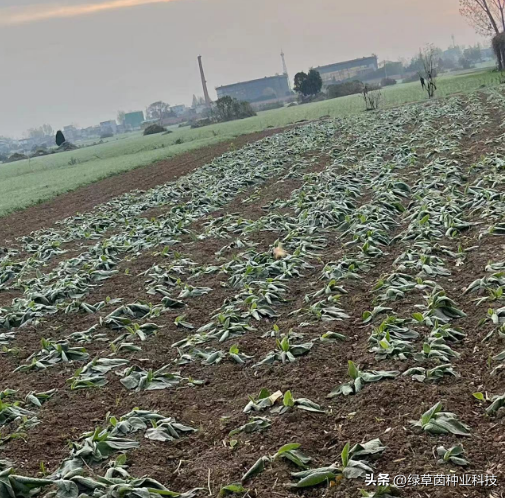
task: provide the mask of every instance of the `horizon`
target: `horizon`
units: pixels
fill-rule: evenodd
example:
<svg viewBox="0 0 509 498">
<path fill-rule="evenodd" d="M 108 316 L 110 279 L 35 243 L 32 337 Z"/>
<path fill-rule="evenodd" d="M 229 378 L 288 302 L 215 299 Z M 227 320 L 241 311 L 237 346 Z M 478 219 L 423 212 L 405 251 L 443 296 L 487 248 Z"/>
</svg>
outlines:
<svg viewBox="0 0 509 498">
<path fill-rule="evenodd" d="M 0 84 L 0 136 L 21 137 L 28 129 L 48 123 L 56 130 L 70 124 L 86 127 L 111 119 L 116 120 L 118 111 L 143 111 L 153 102 L 161 100 L 173 105 L 190 105 L 193 95 L 202 96 L 197 57 L 201 53 L 209 92 L 214 101 L 216 87 L 283 73 L 280 52 L 284 51 L 291 81 L 295 73 L 314 67 L 376 54 L 380 65 L 385 60 L 409 59 L 428 42 L 444 49 L 451 45 L 454 34 L 457 46 L 469 46 L 486 40 L 475 33 L 459 13 L 458 0 L 434 0 L 426 5 L 408 4 L 402 0 L 388 0 L 382 5 L 376 4 L 368 14 L 359 6 L 332 0 L 318 0 L 311 9 L 308 2 L 284 0 L 272 5 L 266 0 L 240 5 L 238 0 L 59 0 L 4 0 L 5 5 L 0 8 L 0 51 L 5 75 Z"/>
</svg>

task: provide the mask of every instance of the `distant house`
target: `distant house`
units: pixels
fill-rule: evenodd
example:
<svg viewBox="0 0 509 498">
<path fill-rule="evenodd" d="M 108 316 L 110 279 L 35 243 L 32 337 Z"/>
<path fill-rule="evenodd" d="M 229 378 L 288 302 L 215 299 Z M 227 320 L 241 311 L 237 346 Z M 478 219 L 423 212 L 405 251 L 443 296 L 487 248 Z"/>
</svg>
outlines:
<svg viewBox="0 0 509 498">
<path fill-rule="evenodd" d="M 99 126 L 91 126 L 82 130 L 82 134 L 83 138 L 88 138 L 99 137 L 101 133 L 101 127 Z"/>
<path fill-rule="evenodd" d="M 63 127 L 63 133 L 66 140 L 67 141 L 73 142 L 80 138 L 78 131 L 75 126 L 71 125 L 67 125 Z"/>
<path fill-rule="evenodd" d="M 355 59 L 322 66 L 315 67 L 314 69 L 319 72 L 322 79 L 323 87 L 325 87 L 353 78 L 359 78 L 364 74 L 378 70 L 377 56 L 373 55 L 372 56 Z"/>
<path fill-rule="evenodd" d="M 490 60 L 495 59 L 495 55 L 492 48 L 490 47 L 488 48 L 482 48 L 481 51 L 481 56 L 483 60 Z"/>
<path fill-rule="evenodd" d="M 452 46 L 442 52 L 442 58 L 445 60 L 449 60 L 457 64 L 459 60 L 462 56 L 462 51 L 460 47 L 456 46 Z"/>
<path fill-rule="evenodd" d="M 293 97 L 289 84 L 287 74 L 267 77 L 216 87 L 218 98 L 229 96 L 238 100 L 252 103 L 279 100 L 283 101 Z M 198 106 L 196 108 L 198 113 Z"/>
<path fill-rule="evenodd" d="M 178 117 L 185 113 L 186 111 L 187 110 L 185 105 L 176 105 L 170 107 L 170 110 Z"/>
<path fill-rule="evenodd" d="M 54 145 L 54 140 L 53 136 L 45 136 L 41 137 L 34 137 L 24 138 L 17 141 L 17 145 L 18 149 L 25 151 L 29 151 L 34 150 L 40 147 L 49 147 Z"/>
<path fill-rule="evenodd" d="M 110 134 L 110 133 L 114 135 L 116 134 L 116 131 L 117 125 L 115 120 L 107 120 L 109 121 L 100 122 L 101 132 L 103 134 Z"/>
<path fill-rule="evenodd" d="M 141 123 L 145 120 L 143 111 L 136 111 L 134 112 L 130 112 L 125 114 L 124 119 L 124 125 L 126 128 L 126 130 L 137 130 L 141 128 Z"/>
</svg>

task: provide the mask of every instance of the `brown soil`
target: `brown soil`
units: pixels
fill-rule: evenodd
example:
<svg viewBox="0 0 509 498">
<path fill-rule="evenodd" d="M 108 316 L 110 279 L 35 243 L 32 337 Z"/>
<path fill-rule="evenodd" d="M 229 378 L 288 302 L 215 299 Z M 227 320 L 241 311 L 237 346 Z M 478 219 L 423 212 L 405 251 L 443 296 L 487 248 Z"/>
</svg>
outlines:
<svg viewBox="0 0 509 498">
<path fill-rule="evenodd" d="M 135 169 L 131 171 L 110 177 L 61 195 L 53 199 L 1 218 L 0 229 L 0 247 L 12 245 L 13 239 L 28 234 L 33 231 L 48 227 L 57 221 L 81 212 L 89 211 L 95 206 L 134 189 L 145 190 L 165 183 L 187 174 L 208 163 L 214 158 L 228 151 L 232 144 L 237 148 L 241 147 L 250 142 L 256 141 L 291 127 L 269 129 L 259 132 L 243 135 L 228 141 L 184 153 L 170 159 Z"/>
<path fill-rule="evenodd" d="M 462 288 L 483 275 L 486 262 L 501 260 L 504 255 L 503 237 L 478 237 L 482 226 L 469 229 L 453 243 L 468 247 L 476 243 L 480 249 L 468 254 L 464 265 L 455 268 L 452 257 L 447 264 L 453 275 L 435 279 L 468 316 L 453 324 L 467 333 L 467 339 L 451 346 L 462 356 L 453 366 L 462 376 L 458 379 L 446 379 L 439 383 L 418 383 L 407 377 L 368 385 L 358 395 L 329 399 L 325 396 L 337 385 L 346 381 L 347 360 L 353 360 L 364 369 L 407 370 L 413 362 L 391 360 L 377 363 L 366 345 L 372 327 L 366 327 L 360 318 L 363 311 L 373 309 L 373 287 L 382 274 L 393 271 L 392 262 L 406 248 L 402 242 L 389 247 L 363 281 L 345 282 L 347 292 L 340 304 L 353 318 L 339 322 L 315 322 L 298 330 L 305 335 L 304 342 L 331 330 L 347 335 L 349 341 L 328 343 L 317 341 L 309 354 L 290 364 L 254 369 L 249 365 L 241 367 L 225 359 L 220 365 L 206 366 L 196 362 L 177 368 L 184 376 L 205 381 L 204 387 L 134 393 L 123 388 L 114 373 L 108 374 L 109 384 L 100 389 L 72 391 L 65 384 L 79 365 L 57 365 L 43 372 L 11 373 L 31 354 L 39 349 L 41 337 L 59 339 L 72 332 L 83 330 L 98 322 L 97 314 L 54 315 L 38 326 L 21 329 L 12 345 L 20 350 L 15 354 L 0 355 L 0 379 L 5 379 L 0 388 L 20 389 L 19 400 L 28 392 L 59 388 L 58 393 L 37 412 L 42 424 L 28 432 L 27 438 L 9 441 L 0 456 L 14 460 L 19 474 L 36 476 L 42 460 L 51 472 L 69 454 L 68 441 L 75 441 L 83 432 L 102 425 L 108 413 L 119 417 L 134 408 L 152 409 L 199 429 L 195 434 L 167 444 L 145 440 L 139 434 L 140 448 L 128 451 L 129 472 L 134 476 L 149 475 L 176 491 L 209 484 L 214 497 L 222 485 L 238 482 L 245 471 L 262 455 L 273 455 L 284 443 L 300 442 L 305 453 L 313 457 L 313 468 L 338 462 L 343 446 L 379 437 L 388 448 L 375 465 L 375 473 L 402 474 L 497 474 L 499 487 L 407 487 L 401 495 L 412 498 L 503 497 L 504 463 L 503 410 L 496 418 L 484 415 L 486 405 L 476 401 L 471 394 L 477 391 L 499 394 L 504 392 L 503 374 L 491 376 L 487 361 L 503 349 L 503 339 L 495 337 L 482 343 L 491 326 L 476 326 L 489 307 L 499 307 L 501 303 L 474 306 L 471 295 L 462 296 Z M 182 313 L 197 328 L 207 323 L 215 309 L 240 290 L 222 286 L 225 278 L 222 274 L 202 277 L 189 283 L 213 288 L 210 294 L 187 300 L 187 307 L 151 320 L 162 326 L 157 335 L 142 343 L 142 351 L 121 356 L 145 367 L 159 368 L 177 357 L 172 344 L 189 334 L 174 324 L 175 317 Z M 339 243 L 331 231 L 329 245 L 301 277 L 289 281 L 288 301 L 275 307 L 280 317 L 258 323 L 256 331 L 225 342 L 205 345 L 226 351 L 234 343 L 241 351 L 260 360 L 276 346 L 274 340 L 260 337 L 276 323 L 284 333 L 305 319 L 287 314 L 304 305 L 304 296 L 324 286 L 317 273 L 325 261 L 337 260 L 350 250 Z M 251 395 L 257 394 L 262 387 L 274 391 L 291 389 L 295 398 L 306 397 L 320 404 L 328 413 L 315 414 L 295 409 L 281 416 L 269 415 L 273 425 L 264 432 L 229 437 L 228 432 L 248 421 L 242 410 Z M 290 481 L 290 472 L 298 470 L 286 461 L 277 461 L 245 485 L 250 491 L 246 497 L 358 497 L 362 480 L 342 481 L 339 486 L 328 489 L 321 487 L 295 492 L 282 486 Z M 108 296 L 124 298 L 125 302 L 154 299 L 146 294 L 142 271 L 168 260 L 150 251 L 135 259 L 122 261 L 119 273 L 86 297 L 91 304 Z M 439 400 L 472 429 L 472 437 L 432 436 L 415 431 L 410 423 Z M 260 198 L 252 203 L 240 202 L 254 192 L 243 193 L 218 214 L 240 213 L 246 218 L 257 219 L 266 213 L 259 207 L 277 198 L 287 198 L 302 182 L 295 179 L 281 185 L 272 180 L 259 189 Z M 190 236 L 175 248 L 198 264 L 223 264 L 241 250 L 233 250 L 218 258 L 215 253 L 234 238 L 209 239 L 193 242 Z M 465 469 L 437 463 L 436 446 L 450 447 L 462 442 L 470 465 Z M 411 294 L 391 305 L 400 316 L 409 316 L 422 301 L 422 294 Z M 247 237 L 260 251 L 269 249 L 279 234 L 259 230 Z M 107 343 L 85 344 L 91 356 L 108 356 Z M 421 164 L 426 162 L 422 161 L 401 175 L 410 182 Z M 325 158 L 312 166 L 316 172 L 327 165 Z M 470 145 L 469 162 L 481 156 Z M 199 234 L 202 224 L 194 224 L 193 231 Z M 368 192 L 357 203 L 369 202 Z M 104 328 L 111 339 L 118 334 Z M 420 347 L 423 339 L 416 340 L 416 349 Z M 110 306 L 100 316 L 111 312 Z"/>
</svg>

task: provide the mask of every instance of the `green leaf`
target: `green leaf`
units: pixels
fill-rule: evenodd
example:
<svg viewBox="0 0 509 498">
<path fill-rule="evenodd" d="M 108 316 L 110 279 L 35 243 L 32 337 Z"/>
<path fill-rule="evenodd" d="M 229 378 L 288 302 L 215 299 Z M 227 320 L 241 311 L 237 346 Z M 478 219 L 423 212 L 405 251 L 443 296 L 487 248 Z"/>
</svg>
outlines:
<svg viewBox="0 0 509 498">
<path fill-rule="evenodd" d="M 294 399 L 290 390 L 287 390 L 284 395 L 283 402 L 284 406 L 292 407 L 295 403 L 294 404 Z"/>
<path fill-rule="evenodd" d="M 222 487 L 219 492 L 218 497 L 222 497 L 227 496 L 231 494 L 237 494 L 246 493 L 249 491 L 240 484 L 234 483 L 229 485 L 225 486 Z"/>
<path fill-rule="evenodd" d="M 295 443 L 290 443 L 281 447 L 276 454 L 276 456 L 279 456 L 285 452 L 297 449 L 301 447 L 301 444 Z"/>
<path fill-rule="evenodd" d="M 343 467 L 347 467 L 349 459 L 350 445 L 348 441 L 343 448 L 342 452 L 341 453 L 341 458 Z"/>
<path fill-rule="evenodd" d="M 359 371 L 357 367 L 353 361 L 349 360 L 348 361 L 348 374 L 350 377 L 350 378 L 355 380 L 359 375 Z"/>
<path fill-rule="evenodd" d="M 421 423 L 423 426 L 430 422 L 430 421 L 436 414 L 442 410 L 442 406 L 441 402 L 438 402 L 421 416 Z"/>
<path fill-rule="evenodd" d="M 260 458 L 255 462 L 255 463 L 244 475 L 241 480 L 241 482 L 243 482 L 256 475 L 263 471 L 266 463 L 270 462 L 269 458 L 265 456 L 264 456 Z"/>
</svg>

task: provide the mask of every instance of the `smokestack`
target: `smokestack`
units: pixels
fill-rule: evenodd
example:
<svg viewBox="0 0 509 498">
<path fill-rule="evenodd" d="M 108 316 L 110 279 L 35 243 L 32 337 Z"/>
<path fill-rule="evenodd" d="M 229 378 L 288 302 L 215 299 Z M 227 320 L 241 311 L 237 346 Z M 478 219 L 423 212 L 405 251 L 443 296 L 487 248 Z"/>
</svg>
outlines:
<svg viewBox="0 0 509 498">
<path fill-rule="evenodd" d="M 198 57 L 198 61 L 199 65 L 202 84 L 204 96 L 204 99 L 207 107 L 211 107 L 211 100 L 208 93 L 205 77 L 204 73 L 201 59 L 201 55 L 199 56 Z"/>
</svg>

